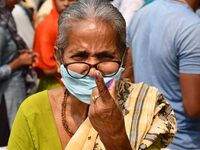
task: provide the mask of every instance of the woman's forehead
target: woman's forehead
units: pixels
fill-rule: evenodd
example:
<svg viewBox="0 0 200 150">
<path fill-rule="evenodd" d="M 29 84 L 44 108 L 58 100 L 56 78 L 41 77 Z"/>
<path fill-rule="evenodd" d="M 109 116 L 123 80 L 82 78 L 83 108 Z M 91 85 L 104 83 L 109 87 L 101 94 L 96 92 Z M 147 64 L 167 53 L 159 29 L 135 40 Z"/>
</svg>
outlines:
<svg viewBox="0 0 200 150">
<path fill-rule="evenodd" d="M 73 24 L 71 30 L 72 28 L 73 33 L 74 31 L 78 33 L 89 32 L 92 34 L 94 31 L 95 33 L 98 32 L 100 34 L 104 34 L 106 33 L 114 35 L 116 35 L 116 33 L 111 24 L 105 21 L 97 21 L 93 19 L 88 19 L 90 20 L 82 20 L 77 22 Z"/>
<path fill-rule="evenodd" d="M 69 32 L 69 43 L 67 44 L 73 43 L 71 42 L 77 41 L 82 42 L 82 44 L 88 45 L 86 44 L 92 45 L 96 44 L 100 45 L 100 44 L 105 46 L 109 44 L 111 44 L 114 46 L 116 46 L 117 40 L 117 34 L 110 24 L 103 22 L 99 22 L 88 20 L 84 21 L 76 22 L 78 23 L 74 24 Z M 87 43 L 84 43 L 85 42 Z"/>
<path fill-rule="evenodd" d="M 72 53 L 79 53 L 79 52 L 83 53 L 87 53 L 91 55 L 94 55 L 100 53 L 105 53 L 107 50 L 107 53 L 111 54 L 115 54 L 119 53 L 119 50 L 117 46 L 117 42 L 116 33 L 108 23 L 92 21 L 90 20 L 86 20 L 88 21 L 82 21 L 75 23 L 69 32 L 68 45 L 66 49 L 67 54 Z"/>
<path fill-rule="evenodd" d="M 113 46 L 111 47 L 116 47 L 116 35 L 117 35 L 115 31 L 112 29 L 110 25 L 103 23 L 97 23 L 93 21 L 83 21 L 78 23 L 72 27 L 69 33 L 69 47 L 71 43 L 72 44 L 73 44 L 85 46 L 93 46 L 91 45 L 98 47 L 108 47 Z"/>
</svg>

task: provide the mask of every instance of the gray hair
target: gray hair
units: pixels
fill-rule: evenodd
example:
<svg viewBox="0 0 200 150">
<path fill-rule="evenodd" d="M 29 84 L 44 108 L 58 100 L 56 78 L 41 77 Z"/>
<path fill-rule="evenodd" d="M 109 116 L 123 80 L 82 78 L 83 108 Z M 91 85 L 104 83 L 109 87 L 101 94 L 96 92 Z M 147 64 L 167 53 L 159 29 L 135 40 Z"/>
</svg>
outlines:
<svg viewBox="0 0 200 150">
<path fill-rule="evenodd" d="M 58 29 L 57 46 L 60 52 L 60 49 L 62 54 L 63 50 L 67 48 L 68 44 L 68 40 L 70 35 L 68 34 L 70 29 L 74 25 L 72 24 L 82 20 L 84 20 L 93 19 L 97 21 L 104 21 L 108 23 L 113 26 L 114 31 L 116 31 L 117 35 L 117 43 L 116 43 L 121 55 L 123 54 L 126 48 L 126 24 L 124 19 L 120 12 L 107 0 L 79 0 L 79 2 L 73 4 L 63 11 L 59 18 L 58 25 Z"/>
</svg>

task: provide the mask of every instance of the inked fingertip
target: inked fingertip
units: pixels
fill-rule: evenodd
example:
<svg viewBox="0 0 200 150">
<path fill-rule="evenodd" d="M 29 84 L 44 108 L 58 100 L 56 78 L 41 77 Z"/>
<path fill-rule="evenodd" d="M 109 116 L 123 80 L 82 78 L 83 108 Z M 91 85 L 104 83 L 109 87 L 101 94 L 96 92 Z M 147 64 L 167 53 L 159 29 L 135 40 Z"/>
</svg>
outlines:
<svg viewBox="0 0 200 150">
<path fill-rule="evenodd" d="M 95 77 L 96 79 L 100 77 L 101 77 L 101 73 L 97 70 L 95 72 Z"/>
</svg>

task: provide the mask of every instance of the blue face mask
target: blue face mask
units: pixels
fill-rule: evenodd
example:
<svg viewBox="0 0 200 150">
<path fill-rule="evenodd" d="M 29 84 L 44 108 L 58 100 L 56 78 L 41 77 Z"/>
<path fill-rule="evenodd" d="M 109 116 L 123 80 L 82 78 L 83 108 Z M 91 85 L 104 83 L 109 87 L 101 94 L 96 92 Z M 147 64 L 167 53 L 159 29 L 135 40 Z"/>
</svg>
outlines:
<svg viewBox="0 0 200 150">
<path fill-rule="evenodd" d="M 84 103 L 89 104 L 90 104 L 90 98 L 92 91 L 92 89 L 96 87 L 96 84 L 95 79 L 92 78 L 88 76 L 85 77 L 80 79 L 76 79 L 70 76 L 66 70 L 64 66 L 65 65 L 61 65 L 60 67 L 61 73 L 62 78 L 61 79 L 63 82 L 65 86 L 71 94 L 75 96 L 77 98 Z M 122 68 L 121 66 L 119 70 L 114 76 L 110 77 L 103 78 L 105 83 L 106 84 L 113 79 L 119 80 L 121 74 L 124 70 L 123 66 Z M 74 74 L 75 76 L 79 76 L 79 74 L 75 72 L 69 70 L 70 72 L 70 74 Z"/>
</svg>

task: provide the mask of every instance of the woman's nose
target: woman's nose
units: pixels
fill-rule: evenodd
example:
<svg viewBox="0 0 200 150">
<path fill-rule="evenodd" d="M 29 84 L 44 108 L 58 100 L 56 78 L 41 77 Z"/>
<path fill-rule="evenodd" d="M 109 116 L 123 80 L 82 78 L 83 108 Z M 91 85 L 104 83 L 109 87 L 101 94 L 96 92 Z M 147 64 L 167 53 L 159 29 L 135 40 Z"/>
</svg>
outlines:
<svg viewBox="0 0 200 150">
<path fill-rule="evenodd" d="M 93 67 L 91 68 L 90 69 L 90 70 L 88 74 L 89 77 L 95 77 L 96 71 L 97 69 Z"/>
<path fill-rule="evenodd" d="M 94 66 L 92 67 L 91 67 L 89 71 L 88 76 L 93 77 L 94 77 L 95 73 L 96 69 L 97 70 Z M 99 63 L 97 62 L 99 61 L 95 58 L 90 58 L 89 61 L 86 62 L 92 65 Z"/>
</svg>

